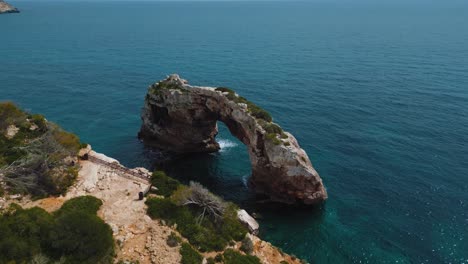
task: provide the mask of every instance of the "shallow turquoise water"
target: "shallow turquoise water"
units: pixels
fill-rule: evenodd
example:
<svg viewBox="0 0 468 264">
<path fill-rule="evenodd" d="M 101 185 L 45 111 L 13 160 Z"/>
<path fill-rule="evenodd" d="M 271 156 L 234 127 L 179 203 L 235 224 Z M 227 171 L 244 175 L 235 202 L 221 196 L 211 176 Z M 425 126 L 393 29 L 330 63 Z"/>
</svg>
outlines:
<svg viewBox="0 0 468 264">
<path fill-rule="evenodd" d="M 140 123 L 139 116 L 147 86 L 175 71 L 194 84 L 232 87 L 241 94 L 270 111 L 277 122 L 296 136 L 323 178 L 331 198 L 321 209 L 282 208 L 257 203 L 245 184 L 250 168 L 245 148 L 222 127 L 220 137 L 223 148 L 220 153 L 189 158 L 167 168 L 170 174 L 183 180 L 196 179 L 221 195 L 263 215 L 261 236 L 288 251 L 316 263 L 468 263 L 468 5 L 462 2 L 436 3 L 417 2 L 384 4 L 335 2 L 331 3 L 283 2 L 226 3 L 76 2 L 71 3 L 10 1 L 22 10 L 22 14 L 0 15 L 0 100 L 12 100 L 31 111 L 43 113 L 51 120 L 78 134 L 96 149 L 131 166 L 150 166 L 154 153 L 140 144 L 136 138 Z"/>
</svg>

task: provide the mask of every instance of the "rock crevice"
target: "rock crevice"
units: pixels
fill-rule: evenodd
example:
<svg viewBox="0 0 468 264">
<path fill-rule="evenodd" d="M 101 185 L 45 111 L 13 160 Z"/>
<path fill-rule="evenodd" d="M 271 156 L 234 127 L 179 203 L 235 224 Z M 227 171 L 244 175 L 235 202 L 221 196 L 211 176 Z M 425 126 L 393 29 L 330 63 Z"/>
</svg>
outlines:
<svg viewBox="0 0 468 264">
<path fill-rule="evenodd" d="M 141 115 L 143 124 L 139 133 L 139 137 L 145 144 L 178 153 L 217 152 L 220 148 L 215 139 L 218 132 L 217 121 L 223 122 L 229 129 L 231 133 L 247 146 L 252 168 L 252 176 L 250 182 L 257 192 L 268 195 L 272 200 L 287 203 L 296 203 L 313 204 L 321 202 L 327 198 L 327 194 L 320 177 L 313 167 L 305 151 L 301 148 L 293 135 L 283 130 L 277 124 L 273 123 L 270 115 L 259 107 L 227 88 L 219 88 L 195 86 L 191 86 L 177 75 L 171 75 L 166 79 L 150 86 Z"/>
</svg>

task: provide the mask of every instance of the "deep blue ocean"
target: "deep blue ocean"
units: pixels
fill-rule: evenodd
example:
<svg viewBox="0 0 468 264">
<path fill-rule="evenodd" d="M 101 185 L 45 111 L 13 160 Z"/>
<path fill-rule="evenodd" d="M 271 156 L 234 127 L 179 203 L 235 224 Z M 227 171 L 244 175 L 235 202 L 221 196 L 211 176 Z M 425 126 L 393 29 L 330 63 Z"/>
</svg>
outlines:
<svg viewBox="0 0 468 264">
<path fill-rule="evenodd" d="M 245 184 L 251 172 L 246 148 L 223 127 L 218 137 L 223 148 L 217 154 L 189 157 L 166 166 L 168 173 L 184 181 L 197 180 L 219 195 L 261 215 L 261 237 L 289 252 L 315 263 L 468 263 L 468 3 L 461 1 L 404 1 L 233 2 L 49 2 L 11 0 L 23 13 L 0 15 L 0 100 L 12 100 L 27 110 L 44 114 L 49 119 L 76 133 L 98 151 L 118 159 L 125 165 L 151 167 L 155 152 L 142 146 L 136 137 L 140 124 L 139 116 L 148 85 L 172 73 L 178 73 L 195 85 L 227 86 L 271 112 L 276 122 L 295 135 L 322 177 L 330 198 L 322 208 L 288 208 L 258 203 Z"/>
</svg>

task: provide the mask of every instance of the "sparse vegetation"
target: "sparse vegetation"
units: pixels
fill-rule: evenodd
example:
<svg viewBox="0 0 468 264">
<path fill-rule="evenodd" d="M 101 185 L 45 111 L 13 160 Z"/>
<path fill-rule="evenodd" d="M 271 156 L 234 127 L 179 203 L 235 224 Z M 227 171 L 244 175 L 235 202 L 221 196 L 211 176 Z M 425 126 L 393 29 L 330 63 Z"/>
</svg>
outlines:
<svg viewBox="0 0 468 264">
<path fill-rule="evenodd" d="M 252 241 L 249 236 L 246 236 L 242 241 L 242 243 L 240 249 L 241 250 L 245 253 L 249 255 L 251 255 L 253 252 L 254 246 Z"/>
<path fill-rule="evenodd" d="M 232 249 L 227 249 L 224 253 L 224 264 L 259 264 L 261 263 L 258 257 L 254 256 L 244 255 Z"/>
<path fill-rule="evenodd" d="M 226 203 L 219 197 L 211 193 L 208 189 L 204 188 L 201 184 L 194 182 L 190 182 L 190 188 L 180 188 L 178 194 L 172 199 L 176 204 L 180 206 L 195 206 L 199 208 L 200 214 L 197 218 L 197 222 L 198 224 L 202 223 L 206 215 L 210 216 L 216 222 L 222 220 L 222 218 L 226 208 Z"/>
<path fill-rule="evenodd" d="M 10 102 L 0 103 L 0 175 L 0 181 L 5 182 L 7 191 L 11 193 L 30 194 L 34 197 L 40 197 L 63 194 L 74 181 L 78 172 L 78 168 L 74 161 L 81 144 L 78 137 L 65 131 L 55 124 L 46 121 L 42 115 L 31 115 L 23 111 Z"/>
<path fill-rule="evenodd" d="M 161 81 L 162 82 L 158 82 L 156 85 L 152 85 L 150 88 L 149 93 L 160 96 L 162 95 L 162 91 L 166 89 L 167 90 L 178 90 L 182 92 L 186 92 L 188 91 L 179 85 L 173 82 Z"/>
<path fill-rule="evenodd" d="M 195 249 L 194 250 L 190 244 L 184 242 L 181 247 L 180 249 L 180 253 L 182 257 L 181 262 L 181 264 L 201 264 L 203 260 L 203 258 Z"/>
<path fill-rule="evenodd" d="M 237 208 L 234 204 L 226 202 L 211 193 L 200 184 L 192 183 L 189 187 L 185 186 L 180 186 L 169 198 L 149 198 L 146 202 L 148 206 L 148 216 L 164 220 L 169 225 L 177 224 L 177 230 L 194 246 L 199 250 L 203 252 L 208 251 L 222 251 L 228 244 L 231 240 L 240 241 L 245 237 L 247 230 L 237 219 Z"/>
<path fill-rule="evenodd" d="M 283 142 L 276 136 L 279 136 L 275 133 L 270 133 L 266 135 L 266 138 L 271 141 L 274 145 L 279 145 Z"/>
<path fill-rule="evenodd" d="M 260 107 L 249 101 L 245 98 L 237 95 L 234 91 L 234 90 L 224 87 L 219 87 L 214 90 L 226 93 L 227 93 L 226 97 L 230 100 L 235 102 L 239 104 L 239 103 L 243 103 L 247 105 L 247 108 L 250 113 L 255 117 L 259 119 L 266 120 L 264 121 L 270 122 L 273 120 L 270 114 L 265 110 Z"/>
<path fill-rule="evenodd" d="M 282 128 L 276 124 L 272 123 L 264 122 L 261 123 L 262 126 L 268 134 L 269 133 L 282 134 L 283 132 Z"/>
<path fill-rule="evenodd" d="M 60 260 L 66 263 L 112 263 L 113 253 L 113 240 L 111 228 L 95 214 L 95 201 L 87 208 L 85 201 L 90 201 L 89 197 L 78 197 L 67 202 L 68 208 L 61 208 L 59 213 L 50 214 L 40 208 L 22 209 L 19 205 L 12 204 L 0 217 L 0 263 L 34 263 L 40 260 L 45 262 L 38 263 L 53 263 Z M 77 210 L 68 210 L 72 208 Z"/>
</svg>

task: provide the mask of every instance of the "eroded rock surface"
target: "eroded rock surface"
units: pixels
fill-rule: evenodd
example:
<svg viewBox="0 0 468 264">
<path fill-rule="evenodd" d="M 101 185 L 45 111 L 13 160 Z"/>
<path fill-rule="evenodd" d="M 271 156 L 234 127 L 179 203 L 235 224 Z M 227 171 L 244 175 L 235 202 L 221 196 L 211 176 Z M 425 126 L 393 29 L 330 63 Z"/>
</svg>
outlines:
<svg viewBox="0 0 468 264">
<path fill-rule="evenodd" d="M 328 197 L 320 177 L 313 167 L 305 151 L 301 148 L 293 135 L 284 131 L 270 119 L 263 117 L 256 106 L 229 89 L 208 87 L 192 86 L 177 75 L 171 75 L 166 79 L 150 86 L 142 113 L 142 125 L 139 136 L 145 144 L 179 153 L 215 152 L 219 150 L 219 145 L 215 139 L 218 132 L 216 122 L 221 121 L 226 124 L 232 134 L 247 146 L 252 166 L 252 172 L 251 183 L 257 192 L 268 195 L 272 200 L 287 203 L 297 203 L 312 204 L 322 202 Z"/>
<path fill-rule="evenodd" d="M 14 7 L 2 0 L 0 0 L 0 14 L 5 13 L 19 13 L 19 11 L 18 9 Z"/>
</svg>

